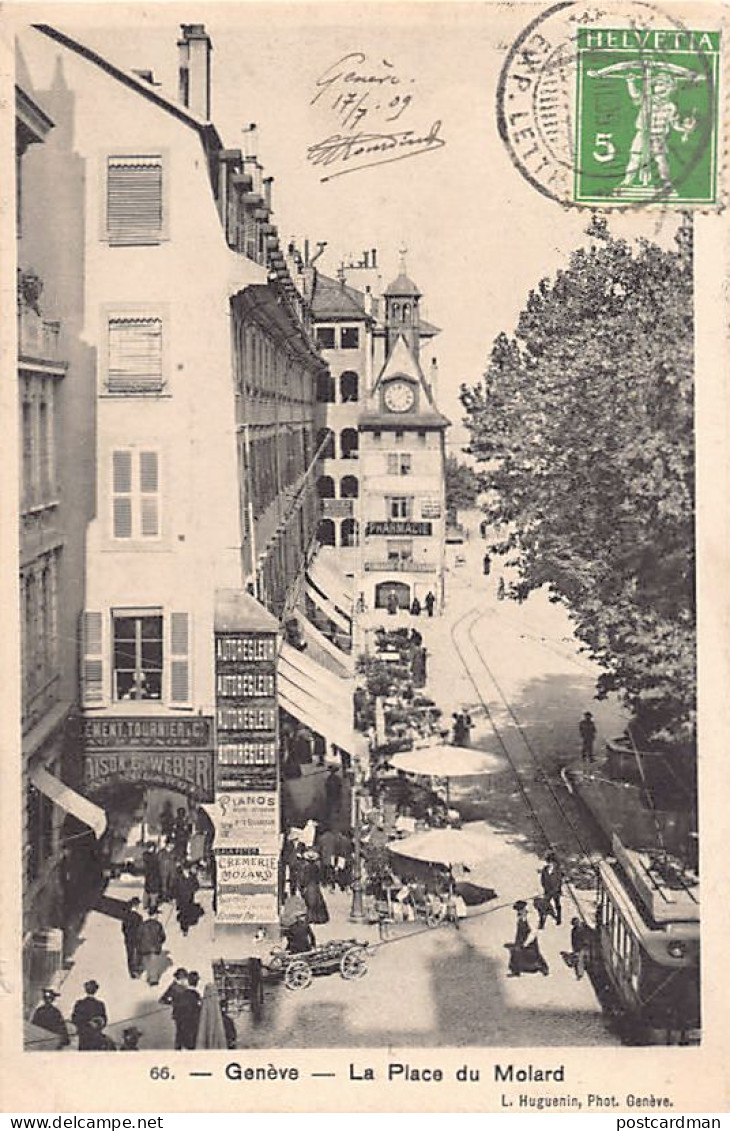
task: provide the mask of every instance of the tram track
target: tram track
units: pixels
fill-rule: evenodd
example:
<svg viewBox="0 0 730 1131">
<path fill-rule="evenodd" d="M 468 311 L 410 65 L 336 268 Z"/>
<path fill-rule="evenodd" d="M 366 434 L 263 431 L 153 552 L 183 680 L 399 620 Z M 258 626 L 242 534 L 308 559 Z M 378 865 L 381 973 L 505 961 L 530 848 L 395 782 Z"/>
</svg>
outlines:
<svg viewBox="0 0 730 1131">
<path fill-rule="evenodd" d="M 598 850 L 585 831 L 580 829 L 558 787 L 551 779 L 550 769 L 530 741 L 520 720 L 474 635 L 477 626 L 486 614 L 473 607 L 452 624 L 450 631 L 452 644 L 507 762 L 535 831 L 545 850 L 555 851 L 559 856 L 565 856 L 567 849 L 564 839 L 566 831 L 586 865 L 594 866 L 594 856 Z M 495 701 L 505 710 L 515 730 L 511 738 L 505 735 L 495 715 Z M 577 909 L 582 914 L 581 902 L 577 897 L 569 878 L 565 878 L 566 886 Z M 539 802 L 535 795 L 536 787 L 540 795 Z"/>
</svg>

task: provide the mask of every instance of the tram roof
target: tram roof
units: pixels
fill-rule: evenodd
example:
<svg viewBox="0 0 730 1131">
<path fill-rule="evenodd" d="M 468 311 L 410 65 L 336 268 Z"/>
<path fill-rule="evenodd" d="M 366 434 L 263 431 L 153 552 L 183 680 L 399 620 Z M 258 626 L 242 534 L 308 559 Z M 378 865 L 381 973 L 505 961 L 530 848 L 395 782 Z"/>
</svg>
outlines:
<svg viewBox="0 0 730 1131">
<path fill-rule="evenodd" d="M 626 847 L 614 832 L 612 840 L 613 851 L 634 890 L 653 920 L 658 923 L 666 923 L 682 921 L 698 921 L 700 909 L 700 891 L 698 879 L 679 867 L 673 867 L 673 882 L 669 881 L 666 870 L 662 870 L 660 855 L 656 849 L 638 849 Z"/>
</svg>

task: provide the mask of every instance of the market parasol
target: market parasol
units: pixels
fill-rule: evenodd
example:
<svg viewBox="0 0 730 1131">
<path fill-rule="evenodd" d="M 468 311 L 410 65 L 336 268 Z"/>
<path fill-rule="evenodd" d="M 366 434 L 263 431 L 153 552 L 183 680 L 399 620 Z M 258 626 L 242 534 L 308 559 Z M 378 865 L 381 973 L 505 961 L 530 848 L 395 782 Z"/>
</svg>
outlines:
<svg viewBox="0 0 730 1131">
<path fill-rule="evenodd" d="M 435 746 L 416 748 L 395 754 L 388 760 L 395 769 L 415 774 L 445 778 L 481 775 L 493 772 L 501 767 L 497 758 L 492 754 L 476 749 L 441 744 Z"/>
<path fill-rule="evenodd" d="M 486 858 L 488 850 L 488 840 L 473 831 L 446 828 L 426 831 L 387 844 L 391 853 L 430 863 L 440 863 L 448 866 L 477 864 Z"/>
</svg>

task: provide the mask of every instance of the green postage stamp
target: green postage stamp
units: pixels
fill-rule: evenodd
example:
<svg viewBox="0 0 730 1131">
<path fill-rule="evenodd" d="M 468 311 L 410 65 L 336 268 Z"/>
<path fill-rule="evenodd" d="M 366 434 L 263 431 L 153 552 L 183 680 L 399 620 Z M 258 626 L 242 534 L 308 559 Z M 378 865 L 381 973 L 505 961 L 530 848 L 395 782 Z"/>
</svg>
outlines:
<svg viewBox="0 0 730 1131">
<path fill-rule="evenodd" d="M 720 33 L 671 29 L 616 29 L 582 27 L 578 31 L 574 200 L 587 203 L 671 201 L 675 204 L 713 204 L 717 198 L 718 88 Z"/>
</svg>

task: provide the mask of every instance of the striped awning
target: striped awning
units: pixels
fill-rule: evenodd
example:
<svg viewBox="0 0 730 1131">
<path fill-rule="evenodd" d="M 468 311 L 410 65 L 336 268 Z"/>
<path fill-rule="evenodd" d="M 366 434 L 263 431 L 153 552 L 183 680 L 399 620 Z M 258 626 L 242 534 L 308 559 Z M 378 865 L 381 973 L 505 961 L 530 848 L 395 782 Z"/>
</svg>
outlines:
<svg viewBox="0 0 730 1131">
<path fill-rule="evenodd" d="M 281 706 L 310 729 L 321 735 L 329 742 L 355 757 L 364 756 L 367 750 L 365 738 L 354 730 L 352 716 L 353 712 L 352 699 L 354 685 L 352 679 L 342 679 L 285 643 L 280 652 L 278 666 L 278 690 Z"/>
<path fill-rule="evenodd" d="M 79 794 L 44 768 L 40 767 L 32 772 L 30 776 L 33 785 L 56 805 L 89 827 L 99 840 L 107 829 L 107 817 L 105 811 L 85 797 Z"/>
</svg>

